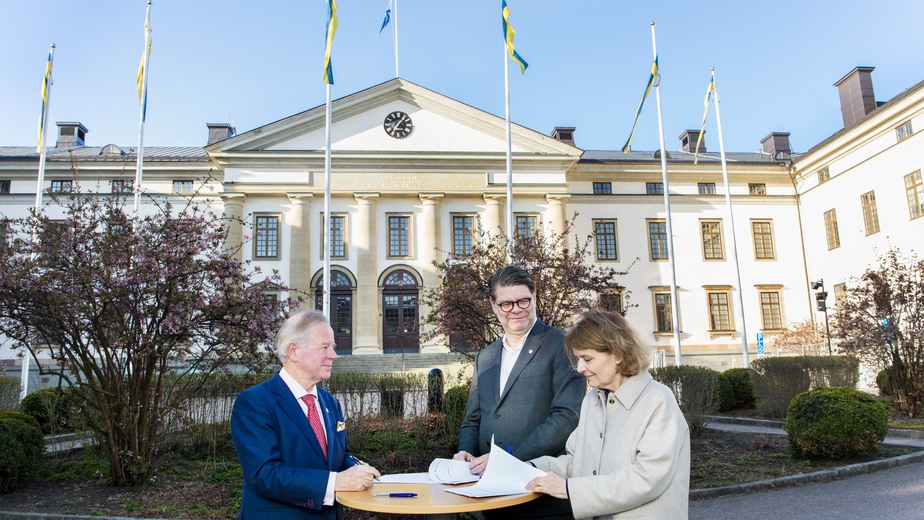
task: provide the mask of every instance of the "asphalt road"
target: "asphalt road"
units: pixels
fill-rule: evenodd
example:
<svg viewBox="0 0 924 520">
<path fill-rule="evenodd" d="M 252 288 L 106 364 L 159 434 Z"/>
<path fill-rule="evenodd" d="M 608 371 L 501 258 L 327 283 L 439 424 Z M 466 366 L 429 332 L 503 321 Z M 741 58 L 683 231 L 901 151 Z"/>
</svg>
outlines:
<svg viewBox="0 0 924 520">
<path fill-rule="evenodd" d="M 737 495 L 690 502 L 690 520 L 740 520 L 744 519 L 763 520 L 924 520 L 924 461 L 831 482 L 814 484 L 744 495 Z"/>
</svg>

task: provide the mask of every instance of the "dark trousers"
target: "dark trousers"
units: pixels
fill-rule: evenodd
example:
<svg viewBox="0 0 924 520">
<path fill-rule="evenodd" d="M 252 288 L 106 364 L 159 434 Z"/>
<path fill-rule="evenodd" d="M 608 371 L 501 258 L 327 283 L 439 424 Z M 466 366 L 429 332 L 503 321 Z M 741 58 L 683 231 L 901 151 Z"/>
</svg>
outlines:
<svg viewBox="0 0 924 520">
<path fill-rule="evenodd" d="M 574 518 L 569 500 L 556 498 L 543 494 L 538 498 L 529 502 L 505 508 L 483 511 L 482 514 L 486 520 L 504 520 L 514 518 L 526 518 L 536 520 L 573 520 Z"/>
</svg>

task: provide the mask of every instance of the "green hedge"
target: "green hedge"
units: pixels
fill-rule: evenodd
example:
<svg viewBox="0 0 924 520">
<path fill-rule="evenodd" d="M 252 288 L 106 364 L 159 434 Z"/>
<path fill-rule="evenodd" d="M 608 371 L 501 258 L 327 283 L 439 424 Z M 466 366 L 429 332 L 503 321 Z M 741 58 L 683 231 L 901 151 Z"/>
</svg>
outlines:
<svg viewBox="0 0 924 520">
<path fill-rule="evenodd" d="M 5 493 L 13 491 L 21 487 L 28 479 L 37 474 L 41 467 L 44 448 L 44 439 L 39 429 L 24 421 L 12 419 L 0 420 L 0 493 Z"/>
<path fill-rule="evenodd" d="M 888 421 L 891 414 L 891 406 L 865 393 L 846 387 L 824 387 L 800 394 L 793 399 L 787 411 L 786 430 L 792 455 L 813 458 L 844 458 L 875 453 L 888 431 Z"/>
<path fill-rule="evenodd" d="M 719 404 L 717 392 L 719 375 L 715 370 L 700 366 L 680 365 L 673 365 L 652 370 L 651 374 L 654 379 L 671 388 L 689 425 L 691 437 L 697 437 L 704 431 L 708 416 L 712 415 L 719 409 Z"/>
<path fill-rule="evenodd" d="M 80 410 L 79 399 L 71 387 L 51 387 L 30 392 L 20 403 L 20 410 L 36 418 L 43 433 L 52 434 L 75 431 L 83 423 Z"/>
<path fill-rule="evenodd" d="M 2 411 L 0 414 L 0 420 L 17 420 L 29 424 L 33 426 L 37 429 L 41 431 L 40 425 L 37 419 L 33 416 L 29 414 L 23 412 L 7 411 Z"/>
<path fill-rule="evenodd" d="M 792 357 L 768 357 L 757 359 L 751 362 L 751 380 L 757 400 L 756 405 L 759 412 L 770 417 L 785 417 L 788 406 L 793 397 L 810 389 L 831 386 L 855 386 L 858 379 L 858 364 L 855 359 L 842 356 L 794 356 Z"/>
<path fill-rule="evenodd" d="M 718 393 L 719 405 L 720 411 L 727 411 L 735 409 L 747 409 L 754 408 L 756 402 L 753 385 L 751 381 L 751 371 L 746 368 L 734 368 L 725 371 L 719 374 L 717 393 Z"/>
<path fill-rule="evenodd" d="M 14 410 L 18 407 L 21 390 L 21 379 L 13 377 L 3 376 L 0 379 L 0 411 L 7 411 Z"/>
</svg>

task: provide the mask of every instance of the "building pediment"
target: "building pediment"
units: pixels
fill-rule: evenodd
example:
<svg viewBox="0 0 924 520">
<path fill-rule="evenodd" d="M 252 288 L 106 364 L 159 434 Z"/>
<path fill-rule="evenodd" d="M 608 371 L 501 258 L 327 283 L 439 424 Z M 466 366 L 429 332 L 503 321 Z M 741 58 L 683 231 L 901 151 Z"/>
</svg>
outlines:
<svg viewBox="0 0 924 520">
<path fill-rule="evenodd" d="M 502 155 L 506 152 L 505 123 L 503 119 L 404 80 L 398 78 L 333 101 L 331 111 L 331 153 L 364 154 L 379 157 L 383 155 L 445 155 L 449 154 Z M 209 155 L 217 159 L 266 153 L 275 156 L 295 154 L 311 156 L 325 151 L 326 143 L 326 107 L 322 105 L 216 143 L 205 148 Z M 513 153 L 517 155 L 548 156 L 566 160 L 579 158 L 583 150 L 519 125 L 512 125 L 511 136 Z M 394 112 L 405 114 L 414 127 L 404 138 L 397 138 L 386 132 L 385 119 Z"/>
</svg>

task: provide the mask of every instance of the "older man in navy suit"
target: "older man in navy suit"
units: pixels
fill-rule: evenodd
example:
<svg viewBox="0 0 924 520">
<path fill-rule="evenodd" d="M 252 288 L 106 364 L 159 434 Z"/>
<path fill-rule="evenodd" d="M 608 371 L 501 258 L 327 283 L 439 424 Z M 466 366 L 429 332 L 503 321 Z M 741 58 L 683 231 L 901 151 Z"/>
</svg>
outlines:
<svg viewBox="0 0 924 520">
<path fill-rule="evenodd" d="M 345 423 L 340 404 L 330 393 L 318 387 L 318 383 L 329 378 L 333 362 L 337 357 L 332 329 L 323 313 L 311 311 L 294 315 L 284 323 L 277 336 L 277 355 L 283 367 L 272 379 L 242 392 L 235 401 L 231 415 L 232 437 L 243 471 L 244 483 L 239 519 L 334 519 L 340 516 L 334 501 L 336 491 L 356 491 L 369 488 L 379 472 L 373 467 L 360 463 L 348 453 Z"/>
<path fill-rule="evenodd" d="M 574 370 L 566 355 L 563 342 L 564 332 L 560 329 L 548 326 L 537 319 L 535 285 L 528 272 L 519 267 L 507 266 L 497 270 L 488 281 L 492 308 L 504 330 L 503 337 L 482 350 L 476 358 L 469 398 L 459 437 L 459 451 L 453 458 L 470 462 L 473 473 L 484 472 L 492 441 L 522 460 L 548 455 L 563 455 L 566 440 L 577 425 L 581 404 L 587 388 L 584 378 Z M 572 518 L 568 502 L 545 496 L 537 500 L 517 507 L 483 512 L 487 518 Z"/>
</svg>

